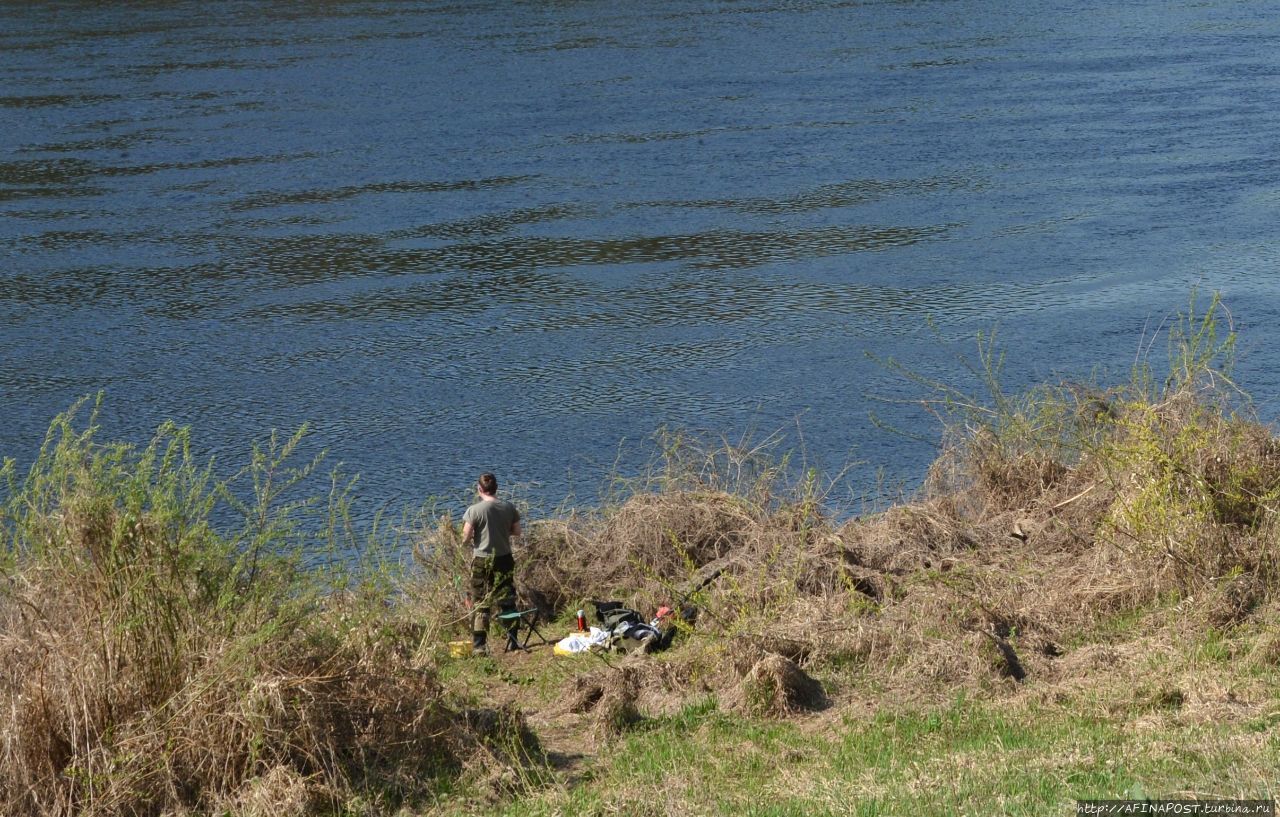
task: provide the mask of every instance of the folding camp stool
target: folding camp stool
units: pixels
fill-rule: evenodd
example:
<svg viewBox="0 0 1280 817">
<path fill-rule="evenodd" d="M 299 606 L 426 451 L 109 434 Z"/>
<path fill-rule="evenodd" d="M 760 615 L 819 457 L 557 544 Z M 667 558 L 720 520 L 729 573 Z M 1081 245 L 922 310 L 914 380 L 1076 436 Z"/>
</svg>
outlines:
<svg viewBox="0 0 1280 817">
<path fill-rule="evenodd" d="M 525 650 L 529 648 L 530 639 L 535 635 L 540 639 L 540 644 L 544 645 L 552 643 L 537 628 L 539 613 L 537 607 L 525 610 L 499 614 L 497 618 L 505 624 L 513 624 L 513 631 L 515 635 L 517 649 Z M 523 628 L 523 640 L 520 639 L 520 632 Z M 512 646 L 508 644 L 506 650 L 510 650 Z"/>
</svg>

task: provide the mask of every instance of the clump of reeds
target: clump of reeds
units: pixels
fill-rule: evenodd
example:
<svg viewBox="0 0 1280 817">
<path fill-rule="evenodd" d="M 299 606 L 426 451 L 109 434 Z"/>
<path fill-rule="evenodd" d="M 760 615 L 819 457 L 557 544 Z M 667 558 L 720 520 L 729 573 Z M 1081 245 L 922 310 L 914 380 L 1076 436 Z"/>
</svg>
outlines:
<svg viewBox="0 0 1280 817">
<path fill-rule="evenodd" d="M 1228 377 L 1234 338 L 1225 312 L 1215 298 L 1204 312 L 1189 311 L 1169 332 L 1170 366 L 1158 377 L 1144 360 L 1127 385 L 1105 389 L 1072 385 L 1039 388 L 1013 398 L 1000 393 L 993 374 L 987 381 L 993 395 L 985 402 L 945 392 L 938 405 L 945 424 L 943 449 L 918 500 L 842 528 L 846 560 L 880 574 L 892 588 L 892 603 L 879 605 L 874 621 L 894 634 L 885 671 L 897 668 L 901 679 L 934 676 L 949 683 L 1047 675 L 1066 642 L 1078 639 L 1098 622 L 1144 609 L 1162 599 L 1185 599 L 1209 627 L 1233 626 L 1267 601 L 1276 589 L 1275 514 L 1280 508 L 1280 464 L 1272 432 L 1252 417 L 1247 400 Z"/>
<path fill-rule="evenodd" d="M 186 431 L 167 424 L 145 449 L 96 442 L 95 414 L 78 427 L 74 410 L 55 421 L 39 457 L 23 481 L 9 462 L 0 522 L 0 810 L 4 814 L 318 813 L 367 807 L 378 812 L 425 797 L 482 742 L 464 720 L 445 707 L 432 665 L 419 659 L 415 628 L 398 627 L 373 579 L 355 581 L 343 570 L 309 566 L 346 528 L 342 495 L 319 505 L 294 497 L 316 465 L 291 466 L 301 435 L 256 449 L 241 490 L 193 462 Z M 210 520 L 219 504 L 239 511 L 245 524 L 228 535 L 218 532 Z M 328 523 L 308 529 L 303 516 L 310 508 Z"/>
</svg>

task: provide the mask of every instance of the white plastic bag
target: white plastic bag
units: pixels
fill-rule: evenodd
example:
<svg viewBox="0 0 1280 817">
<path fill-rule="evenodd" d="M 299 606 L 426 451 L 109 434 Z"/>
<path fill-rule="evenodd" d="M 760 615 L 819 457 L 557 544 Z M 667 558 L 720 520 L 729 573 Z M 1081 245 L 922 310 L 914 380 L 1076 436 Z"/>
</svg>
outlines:
<svg viewBox="0 0 1280 817">
<path fill-rule="evenodd" d="M 571 655 L 589 652 L 594 647 L 602 647 L 607 644 L 609 636 L 608 632 L 592 626 L 588 633 L 573 633 L 556 643 L 553 648 L 553 653 L 557 655 Z"/>
</svg>

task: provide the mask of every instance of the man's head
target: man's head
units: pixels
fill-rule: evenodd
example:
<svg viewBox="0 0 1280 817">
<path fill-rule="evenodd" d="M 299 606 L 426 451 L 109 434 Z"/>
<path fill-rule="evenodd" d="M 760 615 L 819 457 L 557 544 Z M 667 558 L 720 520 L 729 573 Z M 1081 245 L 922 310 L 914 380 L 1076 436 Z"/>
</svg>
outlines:
<svg viewBox="0 0 1280 817">
<path fill-rule="evenodd" d="M 480 476 L 477 483 L 477 487 L 480 493 L 491 496 L 495 496 L 498 488 L 498 483 L 495 475 L 491 473 L 487 472 Z"/>
</svg>

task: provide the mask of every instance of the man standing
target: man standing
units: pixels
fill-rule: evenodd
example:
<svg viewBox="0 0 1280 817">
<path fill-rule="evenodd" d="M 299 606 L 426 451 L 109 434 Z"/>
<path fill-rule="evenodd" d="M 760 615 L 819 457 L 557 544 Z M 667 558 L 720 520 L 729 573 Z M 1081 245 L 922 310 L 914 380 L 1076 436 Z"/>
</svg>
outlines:
<svg viewBox="0 0 1280 817">
<path fill-rule="evenodd" d="M 498 481 L 493 473 L 483 473 L 476 484 L 480 500 L 466 509 L 464 516 L 463 543 L 473 542 L 473 555 L 471 585 L 473 648 L 475 653 L 488 654 L 487 639 L 491 607 L 496 603 L 503 614 L 516 611 L 516 595 L 514 583 L 514 560 L 510 541 L 521 534 L 519 512 L 511 502 L 497 498 Z M 512 618 L 506 622 L 507 649 L 515 647 L 518 622 Z"/>
</svg>

